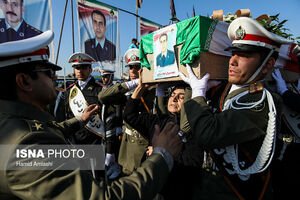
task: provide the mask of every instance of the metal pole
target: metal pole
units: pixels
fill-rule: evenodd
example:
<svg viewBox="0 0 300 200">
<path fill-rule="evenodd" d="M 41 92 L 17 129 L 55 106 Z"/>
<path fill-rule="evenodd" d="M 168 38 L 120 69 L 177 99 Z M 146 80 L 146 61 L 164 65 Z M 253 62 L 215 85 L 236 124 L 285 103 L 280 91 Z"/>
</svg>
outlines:
<svg viewBox="0 0 300 200">
<path fill-rule="evenodd" d="M 68 0 L 66 0 L 64 11 L 63 22 L 62 20 L 62 25 L 60 33 L 59 42 L 57 53 L 55 65 L 56 63 L 57 65 L 58 59 L 60 48 L 62 35 L 64 24 L 66 12 L 67 7 L 68 3 Z"/>
<path fill-rule="evenodd" d="M 136 2 L 136 38 L 138 42 L 138 5 Z"/>
<path fill-rule="evenodd" d="M 75 49 L 74 34 L 74 26 L 73 11 L 73 0 L 71 0 L 71 10 L 72 24 L 72 39 L 73 49 L 73 53 L 75 53 Z"/>
</svg>

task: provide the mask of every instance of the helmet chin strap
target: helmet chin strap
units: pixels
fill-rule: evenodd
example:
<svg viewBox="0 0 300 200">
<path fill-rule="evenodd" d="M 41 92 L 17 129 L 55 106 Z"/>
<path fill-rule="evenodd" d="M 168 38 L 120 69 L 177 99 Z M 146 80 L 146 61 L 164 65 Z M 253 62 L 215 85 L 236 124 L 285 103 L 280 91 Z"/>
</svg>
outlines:
<svg viewBox="0 0 300 200">
<path fill-rule="evenodd" d="M 271 49 L 271 50 L 264 60 L 260 66 L 255 72 L 247 81 L 245 84 L 248 84 L 255 79 L 258 74 L 259 74 L 263 67 L 271 56 L 273 54 L 274 50 L 275 49 Z"/>
<path fill-rule="evenodd" d="M 108 84 L 107 82 L 106 86 L 110 86 L 112 84 L 110 83 L 112 79 L 112 74 L 110 74 L 109 77 Z"/>
</svg>

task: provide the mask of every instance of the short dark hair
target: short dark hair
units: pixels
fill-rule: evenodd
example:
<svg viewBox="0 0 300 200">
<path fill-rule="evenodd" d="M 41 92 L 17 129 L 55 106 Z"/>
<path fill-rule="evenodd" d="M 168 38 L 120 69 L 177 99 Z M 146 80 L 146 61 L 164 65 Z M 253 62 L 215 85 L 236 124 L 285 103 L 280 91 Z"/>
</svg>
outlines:
<svg viewBox="0 0 300 200">
<path fill-rule="evenodd" d="M 168 39 L 168 35 L 165 33 L 164 33 L 160 35 L 159 39 L 164 36 L 166 36 L 167 41 Z"/>
<path fill-rule="evenodd" d="M 32 79 L 36 80 L 38 77 L 36 72 L 32 72 L 36 67 L 39 63 L 40 62 L 32 62 L 30 63 L 26 63 L 13 65 L 6 67 L 0 68 L 0 99 L 5 100 L 17 100 L 16 87 L 16 75 L 20 73 L 24 73 L 29 75 Z"/>
<path fill-rule="evenodd" d="M 136 43 L 137 41 L 136 37 L 135 39 L 134 37 L 132 40 L 132 43 Z"/>
<path fill-rule="evenodd" d="M 103 17 L 104 21 L 104 25 L 106 26 L 106 19 L 104 14 L 99 10 L 93 10 L 91 14 L 91 18 L 93 19 L 93 15 L 96 14 L 101 15 Z"/>
</svg>

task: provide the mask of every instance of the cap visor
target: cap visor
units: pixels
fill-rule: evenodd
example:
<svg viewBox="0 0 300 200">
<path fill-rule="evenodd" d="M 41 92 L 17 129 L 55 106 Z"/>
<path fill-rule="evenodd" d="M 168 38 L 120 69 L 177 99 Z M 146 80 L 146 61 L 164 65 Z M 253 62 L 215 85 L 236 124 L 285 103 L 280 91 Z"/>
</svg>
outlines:
<svg viewBox="0 0 300 200">
<path fill-rule="evenodd" d="M 58 71 L 62 69 L 63 68 L 53 63 L 49 62 L 47 62 L 43 63 L 51 67 L 53 71 Z"/>
<path fill-rule="evenodd" d="M 233 46 L 225 48 L 224 51 L 239 52 L 253 52 L 260 51 L 261 49 L 261 47 L 249 45 L 235 45 L 237 46 Z"/>
</svg>

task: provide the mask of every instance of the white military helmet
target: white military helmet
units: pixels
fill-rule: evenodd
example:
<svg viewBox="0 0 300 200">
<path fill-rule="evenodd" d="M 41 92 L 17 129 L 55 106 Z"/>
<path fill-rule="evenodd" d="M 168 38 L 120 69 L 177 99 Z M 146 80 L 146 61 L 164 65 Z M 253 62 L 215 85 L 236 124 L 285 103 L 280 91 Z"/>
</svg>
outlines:
<svg viewBox="0 0 300 200">
<path fill-rule="evenodd" d="M 133 48 L 128 50 L 127 50 L 124 56 L 125 58 L 125 62 L 128 64 L 125 66 L 132 65 L 140 65 L 141 61 L 140 63 L 139 54 L 139 49 Z"/>
<path fill-rule="evenodd" d="M 69 63 L 72 63 L 72 67 L 75 67 L 77 65 L 92 65 L 93 61 L 94 63 L 95 61 L 96 60 L 89 55 L 85 53 L 78 52 L 73 54 L 72 54 L 69 59 Z"/>
<path fill-rule="evenodd" d="M 279 52 L 281 44 L 289 44 L 293 42 L 293 41 L 280 37 L 266 30 L 263 26 L 253 19 L 246 17 L 240 17 L 236 19 L 229 25 L 227 33 L 229 38 L 232 42 L 232 47 L 226 49 L 230 50 L 251 51 L 255 51 L 259 49 L 258 47 L 264 47 L 262 48 L 272 49 L 275 51 Z"/>
<path fill-rule="evenodd" d="M 114 70 L 104 69 L 100 69 L 100 72 L 102 76 L 107 75 L 113 75 L 115 71 Z"/>
</svg>

